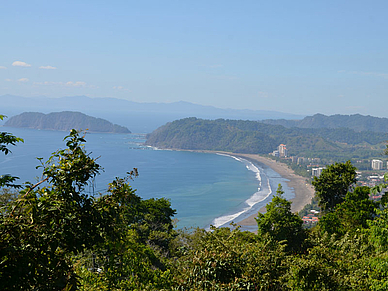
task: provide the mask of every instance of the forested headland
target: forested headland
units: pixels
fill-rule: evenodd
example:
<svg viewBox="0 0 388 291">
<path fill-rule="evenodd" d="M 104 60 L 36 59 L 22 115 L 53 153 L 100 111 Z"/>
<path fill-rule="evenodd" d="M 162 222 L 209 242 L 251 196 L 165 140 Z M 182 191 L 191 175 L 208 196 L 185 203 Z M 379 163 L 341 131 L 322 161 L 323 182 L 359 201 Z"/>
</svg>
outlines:
<svg viewBox="0 0 388 291">
<path fill-rule="evenodd" d="M 351 158 L 368 158 L 375 155 L 380 155 L 388 138 L 388 133 L 365 131 L 360 132 L 347 128 L 300 128 L 294 127 L 290 128 L 279 125 L 266 124 L 258 121 L 226 120 L 222 119 L 212 120 L 207 120 L 195 118 L 187 118 L 170 122 L 159 128 L 147 136 L 147 144 L 156 147 L 174 149 L 227 151 L 237 153 L 267 154 L 276 149 L 279 144 L 286 144 L 290 155 L 309 157 L 317 157 L 331 159 L 335 161 L 344 161 Z"/>
<path fill-rule="evenodd" d="M 386 290 L 388 271 L 388 206 L 386 193 L 378 203 L 369 199 L 369 193 L 385 190 L 388 185 L 380 185 L 374 189 L 355 186 L 356 178 L 355 168 L 350 162 L 333 164 L 324 169 L 320 177 L 315 177 L 313 183 L 322 212 L 316 226 L 310 229 L 304 229 L 302 219 L 296 214 L 291 212 L 291 202 L 285 199 L 280 185 L 264 213 L 257 216 L 258 233 L 242 232 L 236 224 L 227 228 L 197 229 L 188 231 L 175 229 L 173 218 L 176 212 L 165 198 L 143 200 L 129 184 L 141 173 L 141 169 L 132 169 L 110 183 L 108 190 L 94 197 L 85 194 L 85 188 L 91 184 L 102 168 L 86 149 L 84 137 L 74 129 L 65 139 L 65 147 L 57 151 L 47 161 L 41 161 L 42 177 L 39 182 L 17 185 L 17 177 L 0 176 L 0 282 L 2 290 L 356 290 Z M 6 155 L 23 139 L 3 131 L 0 136 L 0 151 Z"/>
<path fill-rule="evenodd" d="M 23 128 L 29 128 L 47 130 L 51 130 L 68 131 L 72 129 L 83 130 L 88 130 L 92 132 L 121 133 L 131 133 L 127 128 L 110 122 L 104 119 L 93 117 L 79 112 L 67 111 L 55 112 L 46 114 L 35 112 L 27 112 L 11 117 L 5 124 L 5 126 Z"/>
</svg>

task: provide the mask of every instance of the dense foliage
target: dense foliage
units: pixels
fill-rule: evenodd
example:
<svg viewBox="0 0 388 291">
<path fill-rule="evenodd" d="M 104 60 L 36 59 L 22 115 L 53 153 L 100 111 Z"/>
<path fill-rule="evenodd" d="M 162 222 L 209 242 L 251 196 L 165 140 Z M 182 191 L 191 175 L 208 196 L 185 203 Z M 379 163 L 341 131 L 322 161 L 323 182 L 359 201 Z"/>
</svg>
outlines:
<svg viewBox="0 0 388 291">
<path fill-rule="evenodd" d="M 166 269 L 164 258 L 169 256 L 171 240 L 176 236 L 171 219 L 175 212 L 170 206 L 169 200 L 161 199 L 142 200 L 124 180 L 118 178 L 110 184 L 108 192 L 97 199 L 84 194 L 85 186 L 97 175 L 101 168 L 91 156 L 85 152 L 83 145 L 84 139 L 73 129 L 66 139 L 67 149 L 57 151 L 43 166 L 43 179 L 34 185 L 29 184 L 20 192 L 20 196 L 5 205 L 0 213 L 0 278 L 2 290 L 29 290 L 33 289 L 46 290 L 74 290 L 80 286 L 79 271 L 87 277 L 83 280 L 90 280 L 94 273 L 89 274 L 82 263 L 77 269 L 77 257 L 81 261 L 91 254 L 95 261 L 93 268 L 103 270 L 103 280 L 108 287 L 121 286 L 123 281 L 131 286 L 156 282 L 159 275 Z M 130 172 L 130 176 L 137 175 L 137 170 Z"/>
<path fill-rule="evenodd" d="M 114 124 L 104 119 L 92 117 L 79 112 L 64 111 L 62 112 L 55 112 L 46 114 L 35 112 L 25 112 L 10 118 L 5 124 L 5 126 L 14 127 L 29 128 L 49 130 L 55 130 L 68 131 L 72 129 L 85 130 L 87 129 L 92 132 L 122 133 L 130 133 L 130 131 L 125 127 Z"/>
<path fill-rule="evenodd" d="M 324 169 L 319 177 L 315 176 L 312 182 L 313 186 L 315 187 L 316 195 L 319 201 L 319 205 L 323 211 L 329 212 L 334 210 L 337 204 L 342 203 L 351 186 L 356 183 L 356 168 L 348 161 L 345 163 L 336 163 L 328 166 Z"/>
<path fill-rule="evenodd" d="M 7 155 L 12 152 L 9 148 L 9 145 L 15 146 L 17 142 L 23 142 L 23 139 L 20 138 L 15 136 L 10 133 L 6 132 L 0 132 L 0 151 L 6 155 Z M 15 177 L 8 174 L 4 174 L 0 176 L 0 187 L 17 187 L 19 186 L 14 184 L 14 183 L 18 178 L 19 177 Z M 5 116 L 4 115 L 0 115 L 0 120 L 3 120 Z"/>
<path fill-rule="evenodd" d="M 278 125 L 265 124 L 261 122 L 236 120 L 205 120 L 194 118 L 186 118 L 169 123 L 159 128 L 147 136 L 147 144 L 155 147 L 194 150 L 216 150 L 240 153 L 267 154 L 276 149 L 278 145 L 282 143 L 286 144 L 290 155 L 297 155 L 307 157 L 317 157 L 342 161 L 346 158 L 355 157 L 360 158 L 364 157 L 377 156 L 382 152 L 379 146 L 388 139 L 388 135 L 384 133 L 366 132 L 357 132 L 353 130 L 344 128 L 333 129 L 323 128 L 314 129 L 308 128 L 288 128 Z"/>
<path fill-rule="evenodd" d="M 280 184 L 279 187 L 271 202 L 266 205 L 266 214 L 259 213 L 256 219 L 258 226 L 258 236 L 268 236 L 277 241 L 282 241 L 286 242 L 286 250 L 294 252 L 300 251 L 303 247 L 303 243 L 306 237 L 306 233 L 302 226 L 303 222 L 299 216 L 291 212 L 291 202 L 282 197 L 284 193 Z"/>
<path fill-rule="evenodd" d="M 345 290 L 387 290 L 388 262 L 388 207 L 384 202 L 379 205 L 369 199 L 370 189 L 366 187 L 348 188 L 353 179 L 353 169 L 350 163 L 336 164 L 326 172 L 340 192 L 324 190 L 325 175 L 316 184 L 317 190 L 327 192 L 318 199 L 335 202 L 312 230 L 303 228 L 301 219 L 291 211 L 291 203 L 283 198 L 281 186 L 267 206 L 267 212 L 257 216 L 258 233 L 243 232 L 233 223 L 230 228 L 211 228 L 210 232 L 199 228 L 191 232 L 174 230 L 172 218 L 175 213 L 167 199 L 141 199 L 128 183 L 129 179 L 138 175 L 137 168 L 130 171 L 126 179 L 116 178 L 109 186 L 107 193 L 100 193 L 100 197 L 90 197 L 83 192 L 85 188 L 101 169 L 94 159 L 86 152 L 83 144 L 85 140 L 74 130 L 66 139 L 66 149 L 57 151 L 46 163 L 42 163 L 44 179 L 34 185 L 28 184 L 17 193 L 14 189 L 2 188 L 0 219 L 0 285 L 2 290 Z M 0 140 L 2 144 L 7 145 L 6 140 Z"/>
</svg>

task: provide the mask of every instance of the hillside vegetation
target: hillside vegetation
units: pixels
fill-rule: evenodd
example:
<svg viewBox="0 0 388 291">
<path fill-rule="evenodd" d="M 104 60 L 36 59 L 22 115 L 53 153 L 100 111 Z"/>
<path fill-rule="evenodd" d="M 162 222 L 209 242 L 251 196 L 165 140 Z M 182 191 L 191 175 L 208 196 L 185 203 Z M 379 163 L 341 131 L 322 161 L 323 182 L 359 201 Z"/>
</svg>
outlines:
<svg viewBox="0 0 388 291">
<path fill-rule="evenodd" d="M 355 167 L 349 162 L 330 165 L 313 182 L 321 212 L 315 225 L 308 229 L 304 228 L 302 219 L 291 211 L 291 201 L 284 199 L 281 183 L 266 208 L 266 213 L 256 216 L 257 234 L 240 230 L 236 224 L 231 224 L 229 228 L 196 229 L 191 231 L 175 229 L 173 218 L 176 213 L 169 200 L 162 198 L 142 199 L 128 183 L 140 174 L 137 167 L 130 171 L 125 178 L 115 178 L 106 189 L 94 196 L 85 194 L 102 168 L 85 148 L 86 139 L 73 129 L 65 139 L 66 147 L 55 152 L 44 164 L 41 179 L 37 184 L 13 185 L 16 178 L 5 175 L 0 178 L 0 274 L 1 290 L 7 291 L 22 290 L 94 290 L 98 291 L 169 290 L 226 290 L 230 291 L 255 290 L 282 291 L 363 290 L 387 290 L 388 260 L 388 220 L 387 191 L 382 197 L 380 203 L 370 200 L 369 195 L 388 187 L 386 183 L 373 189 L 366 187 L 355 187 L 357 173 Z M 0 132 L 0 153 L 10 154 L 10 147 L 23 140 L 7 132 Z"/>
<path fill-rule="evenodd" d="M 123 133 L 131 133 L 126 127 L 120 126 L 112 123 L 104 119 L 92 117 L 79 112 L 64 111 L 62 112 L 57 112 L 46 114 L 35 112 L 27 112 L 11 117 L 5 124 L 5 126 L 13 127 L 38 129 L 67 131 L 72 129 L 83 130 L 87 129 L 91 132 Z"/>
<path fill-rule="evenodd" d="M 236 120 L 206 120 L 194 118 L 186 118 L 169 123 L 159 128 L 147 136 L 147 144 L 155 147 L 194 150 L 219 150 L 243 153 L 266 154 L 275 150 L 280 143 L 286 144 L 290 155 L 302 155 L 308 157 L 334 158 L 338 160 L 344 159 L 350 155 L 354 157 L 364 157 L 380 154 L 384 143 L 388 138 L 388 134 L 367 131 L 357 132 L 351 129 L 343 128 L 332 129 L 328 128 L 287 128 L 283 126 L 267 124 L 260 122 Z"/>
<path fill-rule="evenodd" d="M 336 115 L 328 116 L 321 114 L 316 114 L 312 116 L 308 116 L 301 120 L 272 119 L 263 120 L 262 122 L 268 124 L 277 125 L 281 125 L 289 128 L 293 127 L 306 128 L 347 128 L 352 129 L 359 132 L 364 131 L 381 132 L 388 133 L 388 118 L 381 118 L 370 116 L 364 116 L 359 114 L 351 115 Z"/>
</svg>

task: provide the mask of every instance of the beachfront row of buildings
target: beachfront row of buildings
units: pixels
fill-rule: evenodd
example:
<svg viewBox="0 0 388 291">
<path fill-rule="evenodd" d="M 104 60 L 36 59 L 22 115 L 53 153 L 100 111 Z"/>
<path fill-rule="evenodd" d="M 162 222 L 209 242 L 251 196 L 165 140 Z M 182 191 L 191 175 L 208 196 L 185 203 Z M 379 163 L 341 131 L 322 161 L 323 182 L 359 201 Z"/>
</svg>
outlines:
<svg viewBox="0 0 388 291">
<path fill-rule="evenodd" d="M 307 168 L 308 173 L 311 171 L 311 176 L 314 177 L 314 176 L 319 177 L 325 167 L 320 166 L 321 162 L 319 158 L 309 158 L 293 156 L 289 156 L 289 153 L 286 144 L 280 144 L 270 155 L 280 158 L 285 159 L 289 159 L 293 163 L 300 165 L 304 164 Z M 374 171 L 379 171 L 384 169 L 384 162 L 378 159 L 374 159 L 371 161 L 370 168 Z M 388 161 L 386 164 L 386 169 L 388 169 Z"/>
<path fill-rule="evenodd" d="M 310 163 L 310 166 L 313 166 L 312 170 L 311 169 L 312 176 L 316 176 L 319 177 L 325 167 L 313 167 L 315 165 L 319 163 L 321 159 L 317 158 L 308 158 L 292 156 L 290 158 L 289 155 L 287 147 L 285 144 L 280 144 L 277 149 L 278 150 L 275 150 L 271 153 L 269 154 L 275 157 L 290 159 L 292 163 L 296 163 L 300 165 L 301 164 Z"/>
</svg>

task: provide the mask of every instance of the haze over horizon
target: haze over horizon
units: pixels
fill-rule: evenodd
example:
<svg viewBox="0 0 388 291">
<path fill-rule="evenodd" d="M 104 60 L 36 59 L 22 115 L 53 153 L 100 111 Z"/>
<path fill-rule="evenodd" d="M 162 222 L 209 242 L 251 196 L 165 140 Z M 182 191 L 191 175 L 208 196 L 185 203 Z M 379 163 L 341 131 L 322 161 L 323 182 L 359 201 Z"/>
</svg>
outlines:
<svg viewBox="0 0 388 291">
<path fill-rule="evenodd" d="M 45 96 L 55 98 L 66 96 L 113 97 L 138 102 L 166 103 L 183 101 L 220 108 L 267 110 L 303 115 L 324 114 L 359 114 L 387 117 L 383 104 L 386 100 L 388 73 L 387 31 L 388 23 L 386 16 L 388 1 L 333 1 L 317 2 L 306 1 L 269 3 L 258 1 L 197 1 L 192 3 L 177 1 L 110 1 L 109 5 L 102 1 L 9 1 L 0 4 L 0 25 L 4 28 L 1 35 L 0 58 L 0 95 L 8 94 L 29 97 Z"/>
</svg>

